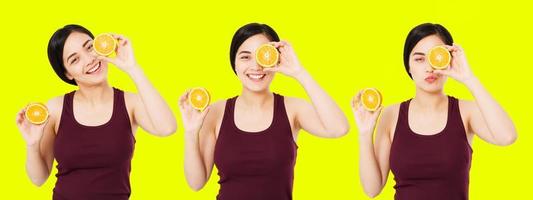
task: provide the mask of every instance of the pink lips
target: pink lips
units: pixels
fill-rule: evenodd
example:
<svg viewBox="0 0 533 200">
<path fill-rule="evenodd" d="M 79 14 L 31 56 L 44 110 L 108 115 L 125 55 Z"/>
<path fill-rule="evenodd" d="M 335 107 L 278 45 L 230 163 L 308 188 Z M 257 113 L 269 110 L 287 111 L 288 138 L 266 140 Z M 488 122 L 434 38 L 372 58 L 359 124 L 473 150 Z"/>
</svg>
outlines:
<svg viewBox="0 0 533 200">
<path fill-rule="evenodd" d="M 437 82 L 438 77 L 434 75 L 429 75 L 431 76 L 426 77 L 424 80 L 429 83 L 430 83 L 430 84 L 435 82 L 436 80 Z"/>
</svg>

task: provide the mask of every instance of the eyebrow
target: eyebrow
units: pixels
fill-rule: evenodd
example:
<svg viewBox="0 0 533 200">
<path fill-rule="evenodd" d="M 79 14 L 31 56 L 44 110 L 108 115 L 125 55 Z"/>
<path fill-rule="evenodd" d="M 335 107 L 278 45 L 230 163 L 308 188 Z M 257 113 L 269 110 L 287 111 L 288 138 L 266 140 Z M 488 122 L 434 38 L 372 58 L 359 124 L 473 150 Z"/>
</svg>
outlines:
<svg viewBox="0 0 533 200">
<path fill-rule="evenodd" d="M 91 40 L 92 39 L 88 39 L 88 40 L 84 42 L 82 46 L 85 47 Z M 68 62 L 70 58 L 76 55 L 76 53 L 73 53 L 67 57 L 67 62 Z"/>
<path fill-rule="evenodd" d="M 92 39 L 89 39 L 81 46 L 85 47 L 91 40 Z"/>
<path fill-rule="evenodd" d="M 420 52 L 416 52 L 412 55 L 420 55 L 424 56 L 425 54 Z"/>
<path fill-rule="evenodd" d="M 76 55 L 78 53 L 72 53 L 72 54 L 68 56 L 67 61 L 68 64 L 70 58 Z"/>
<path fill-rule="evenodd" d="M 251 54 L 251 52 L 249 51 L 242 51 L 237 54 L 239 55 L 245 53 Z"/>
</svg>

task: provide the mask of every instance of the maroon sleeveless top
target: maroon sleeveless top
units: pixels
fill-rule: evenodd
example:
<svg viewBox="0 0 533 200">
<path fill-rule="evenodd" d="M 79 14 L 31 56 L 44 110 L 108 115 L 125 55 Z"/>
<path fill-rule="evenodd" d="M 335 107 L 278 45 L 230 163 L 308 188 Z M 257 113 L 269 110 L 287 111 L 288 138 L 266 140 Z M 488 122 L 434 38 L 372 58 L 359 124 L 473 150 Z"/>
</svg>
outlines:
<svg viewBox="0 0 533 200">
<path fill-rule="evenodd" d="M 413 132 L 410 127 L 408 121 L 408 115 L 410 100 L 401 103 L 395 133 L 390 152 L 390 167 L 395 177 L 396 184 L 394 187 L 396 190 L 395 199 L 400 200 L 415 200 L 419 199 L 444 200 L 468 200 L 469 171 L 471 164 L 472 150 L 467 140 L 465 130 L 460 113 L 458 101 L 455 97 L 448 97 L 448 110 L 447 123 L 444 129 L 440 132 L 434 135 L 421 135 Z"/>
<path fill-rule="evenodd" d="M 69 93 L 64 96 L 63 108 L 60 123 L 54 145 L 54 153 L 57 164 L 58 173 L 56 174 L 57 180 L 52 198 L 56 200 L 69 199 L 83 200 L 87 199 L 112 200 L 128 199 L 130 195 L 130 184 L 129 179 L 131 159 L 133 155 L 135 139 L 133 135 L 129 118 L 124 99 L 124 95 L 122 91 L 114 88 L 113 110 L 111 119 L 107 123 L 97 126 L 86 126 L 79 123 L 75 120 L 73 110 L 73 102 L 74 92 Z"/>
<path fill-rule="evenodd" d="M 297 153 L 297 146 L 294 141 L 290 124 L 285 108 L 283 96 L 274 93 L 274 106 L 273 119 L 271 125 L 265 130 L 258 132 L 246 132 L 237 128 L 234 121 L 235 97 L 227 100 L 224 114 L 217 141 L 215 147 L 214 158 L 214 162 L 218 170 L 220 189 L 216 199 L 221 200 L 233 200 L 237 199 L 256 200 L 288 200 L 292 199 L 293 180 L 295 161 Z"/>
</svg>

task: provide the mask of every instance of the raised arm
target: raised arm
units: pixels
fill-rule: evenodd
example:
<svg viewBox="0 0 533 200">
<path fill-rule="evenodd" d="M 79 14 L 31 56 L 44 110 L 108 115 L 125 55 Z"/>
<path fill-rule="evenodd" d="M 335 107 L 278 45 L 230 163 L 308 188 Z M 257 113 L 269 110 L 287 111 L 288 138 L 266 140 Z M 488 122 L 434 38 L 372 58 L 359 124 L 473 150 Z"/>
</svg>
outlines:
<svg viewBox="0 0 533 200">
<path fill-rule="evenodd" d="M 135 123 L 139 124 L 142 128 L 153 135 L 162 136 L 167 136 L 173 134 L 176 130 L 177 127 L 176 120 L 169 106 L 150 82 L 143 72 L 141 68 L 137 63 L 134 57 L 131 42 L 126 38 L 120 35 L 113 35 L 118 42 L 118 46 L 116 51 L 117 55 L 115 58 L 112 58 L 100 56 L 99 59 L 108 61 L 112 63 L 129 75 L 135 84 L 138 92 L 138 95 L 127 95 L 129 96 L 128 100 L 133 104 L 133 116 Z"/>
<path fill-rule="evenodd" d="M 452 61 L 449 69 L 435 71 L 438 73 L 446 75 L 451 77 L 465 85 L 470 91 L 475 99 L 475 102 L 465 101 L 461 101 L 462 107 L 466 113 L 468 120 L 467 128 L 470 133 L 475 133 L 483 140 L 493 144 L 503 146 L 513 144 L 517 137 L 516 130 L 514 124 L 509 116 L 505 111 L 483 86 L 476 76 L 474 76 L 466 59 L 465 53 L 461 47 L 457 45 L 452 46 L 447 46 L 452 55 Z"/>
<path fill-rule="evenodd" d="M 296 114 L 296 124 L 311 134 L 323 137 L 331 138 L 340 137 L 346 134 L 349 130 L 349 125 L 346 117 L 340 108 L 336 103 L 318 84 L 311 76 L 301 65 L 292 47 L 289 43 L 284 41 L 271 43 L 280 50 L 280 62 L 278 66 L 273 68 L 265 68 L 264 71 L 280 72 L 297 80 L 305 90 L 311 101 L 311 103 L 297 99 L 289 99 L 288 102 L 290 106 L 295 108 Z"/>
</svg>

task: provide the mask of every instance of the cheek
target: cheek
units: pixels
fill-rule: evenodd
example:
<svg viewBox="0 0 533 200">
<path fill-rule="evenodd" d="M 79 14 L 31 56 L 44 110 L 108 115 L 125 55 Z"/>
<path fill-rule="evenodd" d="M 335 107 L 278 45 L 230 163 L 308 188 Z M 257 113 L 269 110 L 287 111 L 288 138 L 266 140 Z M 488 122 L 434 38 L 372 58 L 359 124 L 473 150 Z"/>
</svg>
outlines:
<svg viewBox="0 0 533 200">
<path fill-rule="evenodd" d="M 236 61 L 235 66 L 235 71 L 239 74 L 243 72 L 247 67 L 247 63 L 248 64 L 246 61 L 242 61 L 242 60 L 240 61 Z"/>
<path fill-rule="evenodd" d="M 82 68 L 80 64 L 74 64 L 72 65 L 71 65 L 67 67 L 65 67 L 67 73 L 71 75 L 72 76 L 78 76 L 82 74 Z"/>
</svg>

